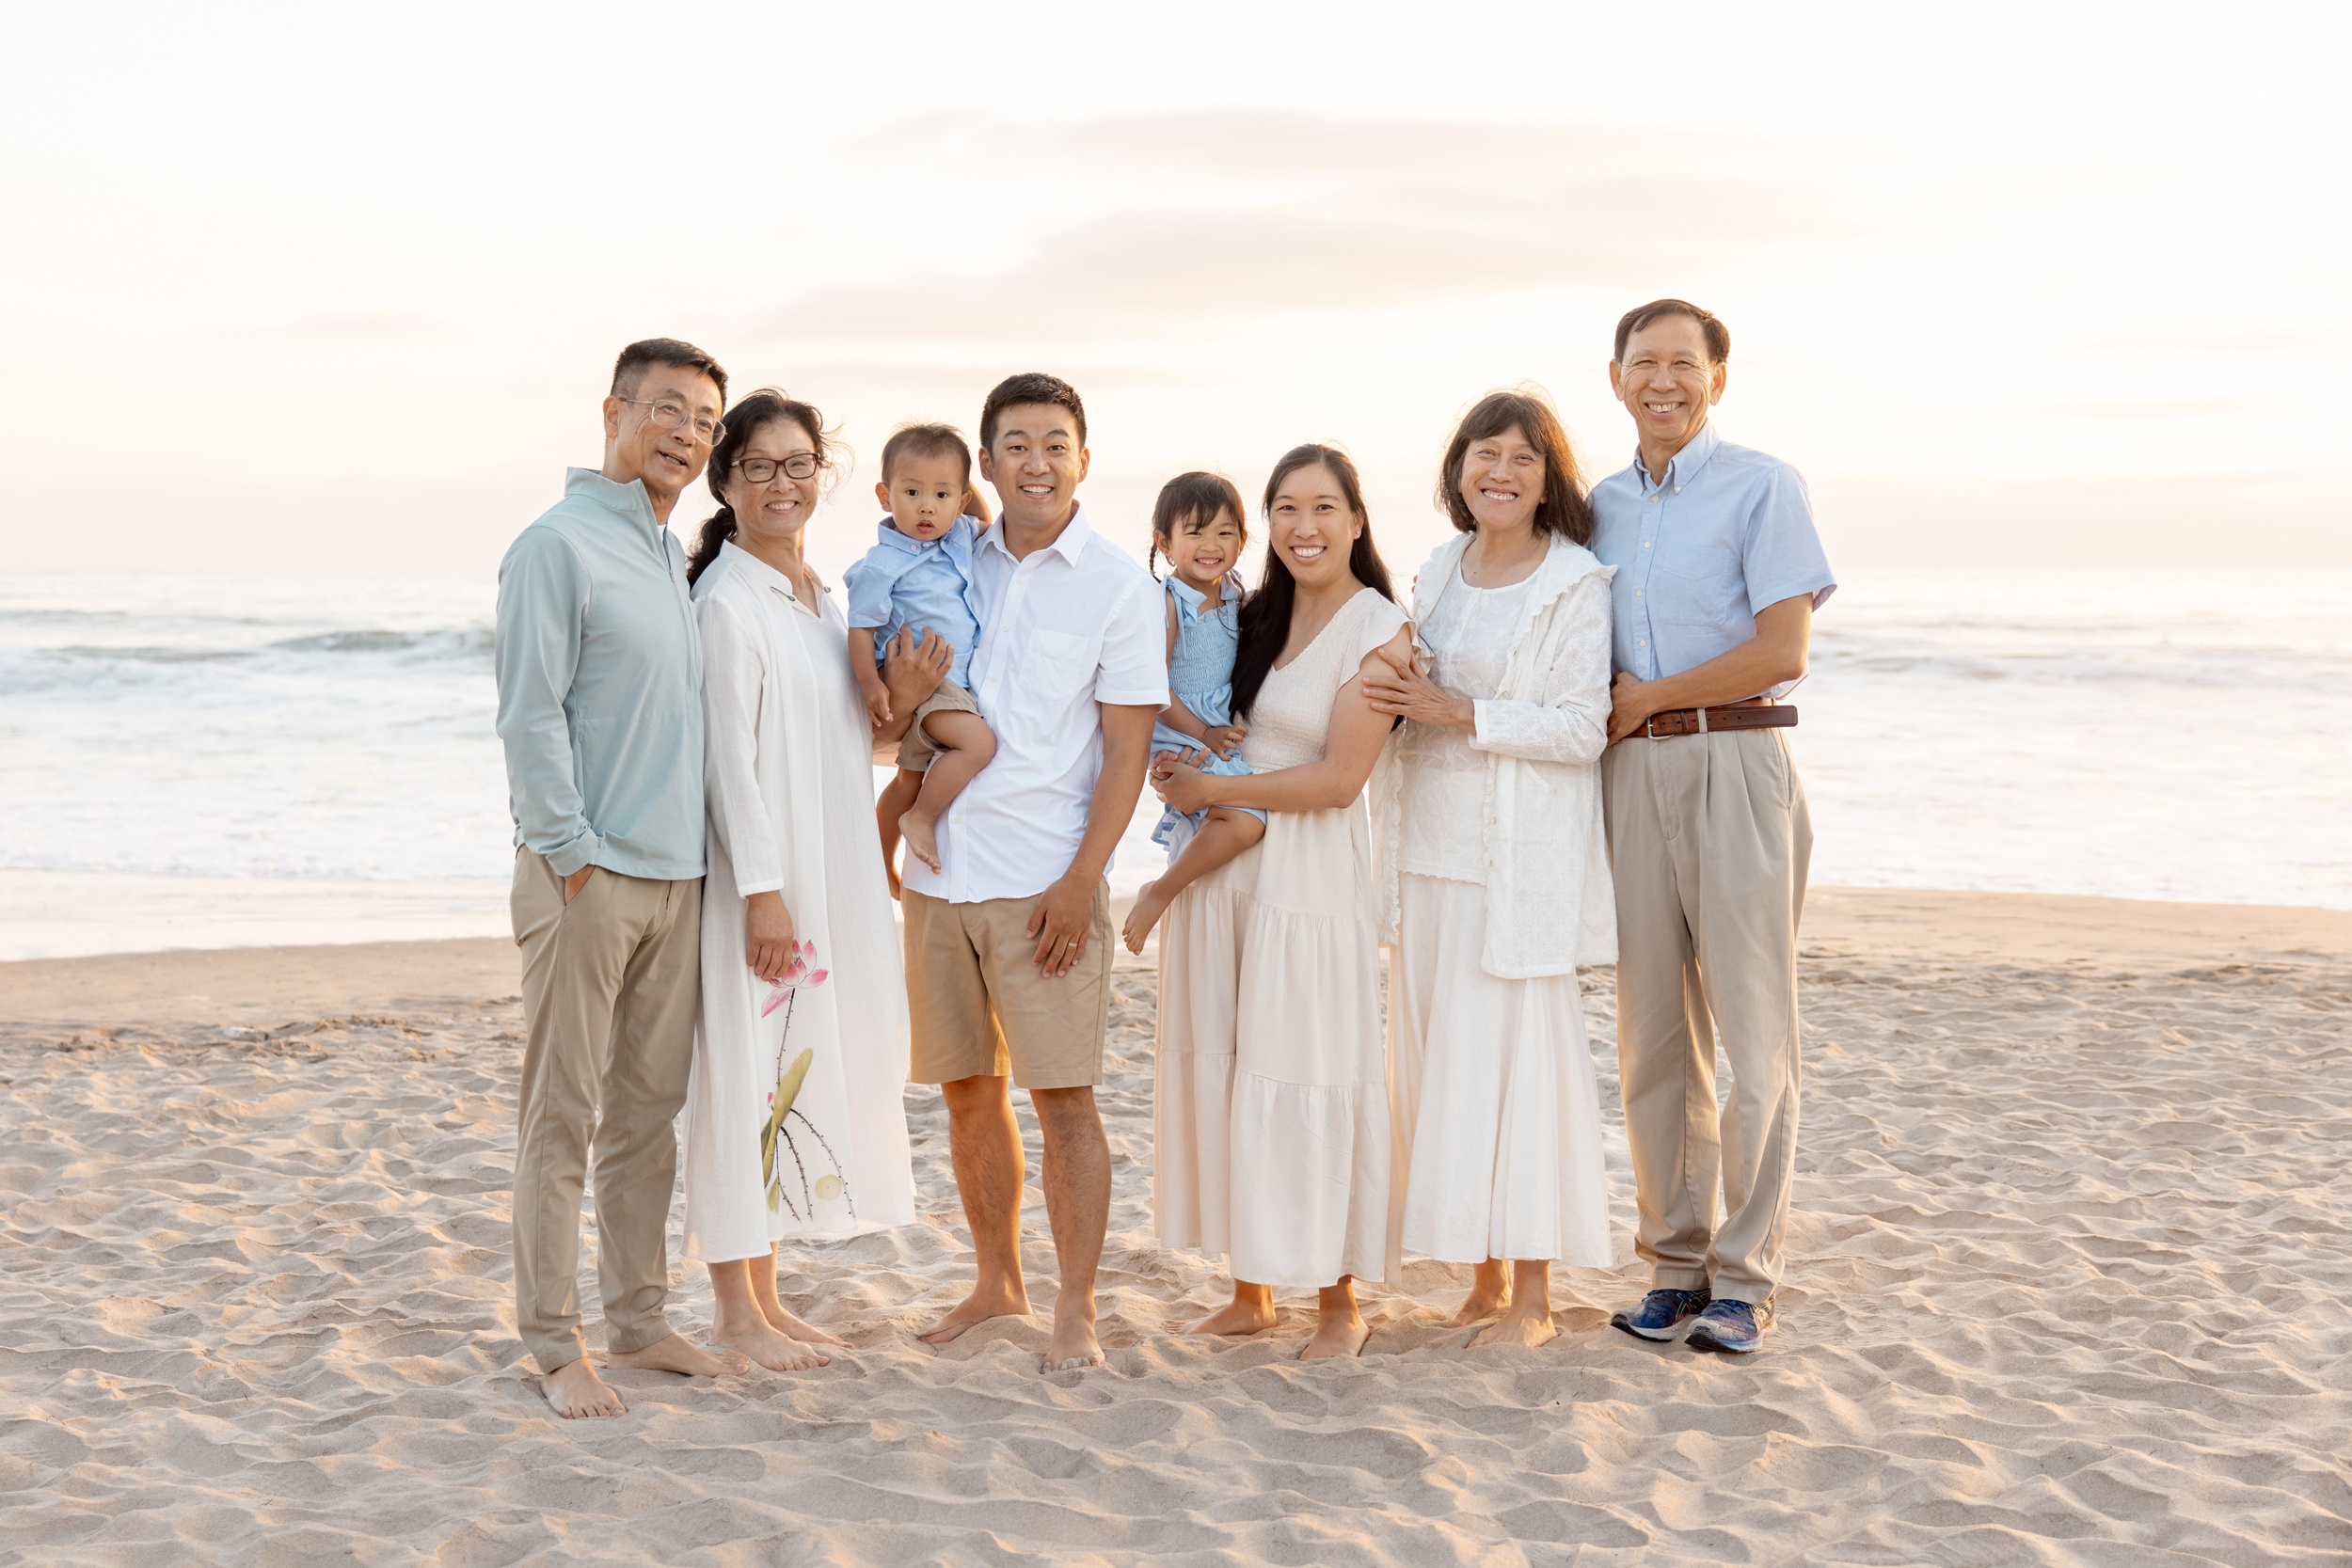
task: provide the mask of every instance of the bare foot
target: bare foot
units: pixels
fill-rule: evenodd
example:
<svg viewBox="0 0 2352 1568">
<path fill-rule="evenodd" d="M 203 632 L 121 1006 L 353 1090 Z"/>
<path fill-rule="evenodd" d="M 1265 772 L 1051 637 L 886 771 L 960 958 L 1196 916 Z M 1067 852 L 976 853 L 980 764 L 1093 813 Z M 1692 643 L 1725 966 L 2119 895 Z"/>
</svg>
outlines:
<svg viewBox="0 0 2352 1568">
<path fill-rule="evenodd" d="M 850 1342 L 806 1323 L 786 1309 L 776 1301 L 763 1301 L 759 1304 L 762 1316 L 770 1326 L 791 1338 L 805 1343 L 827 1344 L 850 1349 Z"/>
<path fill-rule="evenodd" d="M 1131 954 L 1139 955 L 1152 928 L 1165 911 L 1169 900 L 1156 893 L 1159 880 L 1145 882 L 1137 891 L 1136 900 L 1122 931 L 1122 939 Z"/>
<path fill-rule="evenodd" d="M 627 1413 L 627 1406 L 613 1390 L 603 1382 L 586 1357 L 580 1357 L 541 1378 L 541 1391 L 557 1415 L 565 1418 L 619 1417 Z"/>
<path fill-rule="evenodd" d="M 1476 1272 L 1470 1291 L 1446 1325 L 1451 1328 L 1467 1327 L 1509 1307 L 1513 1299 L 1509 1275 L 1499 1267 L 1490 1273 L 1487 1266 L 1482 1264 Z"/>
<path fill-rule="evenodd" d="M 1370 1328 L 1359 1314 L 1319 1314 L 1316 1329 L 1297 1358 L 1306 1360 L 1359 1355 L 1370 1336 Z"/>
<path fill-rule="evenodd" d="M 1241 1337 L 1259 1333 L 1275 1325 L 1276 1315 L 1270 1302 L 1248 1301 L 1237 1299 L 1219 1310 L 1184 1326 L 1183 1333 Z"/>
<path fill-rule="evenodd" d="M 774 1371 L 806 1370 L 828 1365 L 829 1358 L 762 1319 L 747 1328 L 714 1331 L 709 1338 L 713 1345 L 747 1357 L 752 1362 Z"/>
<path fill-rule="evenodd" d="M 899 817 L 899 829 L 909 854 L 921 862 L 936 873 L 942 869 L 936 847 L 935 832 L 935 818 L 912 809 Z"/>
<path fill-rule="evenodd" d="M 996 1317 L 1028 1315 L 1030 1309 L 1024 1287 L 1017 1285 L 983 1295 L 978 1290 L 950 1310 L 937 1323 L 918 1335 L 920 1340 L 936 1345 L 949 1343 L 978 1323 Z"/>
<path fill-rule="evenodd" d="M 1557 1337 L 1558 1331 L 1548 1308 L 1531 1307 L 1523 1310 L 1516 1307 L 1505 1311 L 1498 1321 L 1481 1331 L 1470 1342 L 1470 1349 L 1497 1345 L 1518 1345 L 1532 1348 L 1543 1345 Z"/>
<path fill-rule="evenodd" d="M 608 1366 L 616 1369 L 658 1370 L 696 1377 L 711 1377 L 744 1374 L 751 1365 L 745 1356 L 730 1352 L 711 1352 L 694 1344 L 675 1334 L 637 1351 L 608 1355 Z"/>
<path fill-rule="evenodd" d="M 1053 1335 L 1041 1362 L 1041 1371 L 1052 1372 L 1081 1370 L 1104 1364 L 1104 1356 L 1091 1322 L 1063 1323 L 1057 1316 Z"/>
</svg>

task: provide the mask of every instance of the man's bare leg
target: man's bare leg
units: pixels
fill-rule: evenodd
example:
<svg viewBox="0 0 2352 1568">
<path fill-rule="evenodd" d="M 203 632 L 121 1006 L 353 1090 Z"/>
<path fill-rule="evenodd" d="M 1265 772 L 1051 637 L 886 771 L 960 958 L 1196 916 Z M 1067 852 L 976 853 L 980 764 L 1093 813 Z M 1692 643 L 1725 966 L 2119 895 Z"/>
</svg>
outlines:
<svg viewBox="0 0 2352 1568">
<path fill-rule="evenodd" d="M 1317 1327 L 1297 1358 L 1301 1360 L 1359 1356 L 1371 1333 L 1361 1316 L 1354 1293 L 1352 1276 L 1343 1275 L 1336 1285 L 1319 1291 Z"/>
<path fill-rule="evenodd" d="M 760 1313 L 771 1326 L 794 1339 L 804 1343 L 824 1344 L 849 1348 L 849 1341 L 800 1320 L 781 1304 L 776 1286 L 777 1249 L 772 1245 L 765 1259 L 749 1260 L 752 1275 L 752 1285 Z"/>
<path fill-rule="evenodd" d="M 1043 1362 L 1045 1370 L 1066 1370 L 1102 1364 L 1103 1357 L 1096 1333 L 1095 1283 L 1106 1230 L 1112 1182 L 1108 1148 L 1091 1086 L 1032 1090 L 1032 1099 L 1042 1131 L 1044 1196 L 1057 1254 L 1059 1280 L 1051 1341 Z"/>
<path fill-rule="evenodd" d="M 921 787 L 923 776 L 920 772 L 902 768 L 897 771 L 877 800 L 876 816 L 884 865 L 892 896 L 897 899 L 901 892 L 901 878 L 897 864 L 900 818 L 915 800 Z"/>
<path fill-rule="evenodd" d="M 1509 1303 L 1498 1320 L 1472 1338 L 1470 1348 L 1505 1344 L 1536 1347 L 1548 1342 L 1558 1335 L 1551 1315 L 1549 1259 L 1520 1259 L 1512 1264 L 1515 1275 Z"/>
<path fill-rule="evenodd" d="M 827 1357 L 775 1327 L 765 1315 L 754 1278 L 755 1269 L 769 1260 L 761 1259 L 743 1259 L 707 1264 L 714 1295 L 715 1320 L 710 1338 L 715 1346 L 742 1354 L 766 1369 L 778 1371 L 809 1370 L 829 1364 Z"/>
<path fill-rule="evenodd" d="M 977 1254 L 978 1272 L 973 1292 L 918 1338 L 932 1344 L 948 1343 L 980 1322 L 999 1316 L 1025 1316 L 1029 1311 L 1019 1255 L 1019 1211 L 1026 1165 L 1010 1100 L 1009 1078 L 977 1074 L 941 1085 L 950 1117 L 951 1153 L 961 1198 Z"/>
<path fill-rule="evenodd" d="M 610 1418 L 625 1415 L 628 1408 L 616 1392 L 604 1383 L 584 1355 L 542 1377 L 542 1393 L 555 1412 L 564 1418 Z"/>
<path fill-rule="evenodd" d="M 675 1333 L 655 1343 L 636 1351 L 608 1354 L 607 1366 L 613 1369 L 659 1370 L 691 1377 L 712 1377 L 747 1374 L 751 1364 L 747 1357 L 733 1352 L 713 1352 L 695 1345 Z"/>
<path fill-rule="evenodd" d="M 1514 1299 L 1509 1264 L 1502 1260 L 1490 1259 L 1475 1266 L 1471 1289 L 1447 1324 L 1449 1328 L 1467 1327 L 1509 1307 Z"/>
<path fill-rule="evenodd" d="M 939 749 L 922 778 L 915 802 L 898 819 L 898 829 L 904 836 L 909 853 L 935 871 L 941 870 L 936 845 L 936 825 L 946 809 L 995 753 L 994 735 L 977 713 L 950 709 L 932 713 L 922 721 L 926 734 Z"/>
<path fill-rule="evenodd" d="M 1232 1303 L 1217 1311 L 1185 1325 L 1181 1332 L 1239 1337 L 1256 1334 L 1275 1325 L 1276 1316 L 1271 1287 L 1235 1279 Z"/>
<path fill-rule="evenodd" d="M 1266 824 L 1245 812 L 1217 807 L 1211 808 L 1200 831 L 1189 840 L 1161 877 L 1141 886 L 1121 933 L 1130 953 L 1140 954 L 1148 935 L 1179 893 L 1200 877 L 1238 857 L 1263 837 Z"/>
</svg>

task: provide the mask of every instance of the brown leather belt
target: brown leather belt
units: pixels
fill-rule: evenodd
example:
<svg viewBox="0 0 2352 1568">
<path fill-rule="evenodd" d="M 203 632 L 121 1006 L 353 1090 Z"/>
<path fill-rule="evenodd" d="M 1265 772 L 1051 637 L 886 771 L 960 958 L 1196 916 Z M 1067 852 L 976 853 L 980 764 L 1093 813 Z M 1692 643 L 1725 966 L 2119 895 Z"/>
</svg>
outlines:
<svg viewBox="0 0 2352 1568">
<path fill-rule="evenodd" d="M 1779 704 L 1765 696 L 1739 702 L 1708 707 L 1666 710 L 1652 715 L 1638 733 L 1657 739 L 1725 731 L 1794 726 L 1800 721 L 1795 705 Z"/>
</svg>

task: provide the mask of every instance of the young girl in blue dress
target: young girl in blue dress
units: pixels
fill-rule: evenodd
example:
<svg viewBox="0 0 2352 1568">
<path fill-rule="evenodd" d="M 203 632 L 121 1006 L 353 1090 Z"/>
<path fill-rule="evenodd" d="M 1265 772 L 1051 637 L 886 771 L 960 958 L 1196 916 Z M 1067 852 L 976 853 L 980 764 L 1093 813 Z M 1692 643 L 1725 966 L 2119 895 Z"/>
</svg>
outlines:
<svg viewBox="0 0 2352 1568">
<path fill-rule="evenodd" d="M 1253 771 L 1238 753 L 1248 727 L 1234 721 L 1230 705 L 1243 589 L 1236 570 L 1246 540 L 1245 505 L 1233 483 L 1220 475 L 1196 471 L 1180 475 L 1165 485 L 1153 506 L 1153 554 L 1167 556 L 1172 572 L 1165 581 L 1168 676 L 1172 698 L 1154 726 L 1152 752 L 1202 752 L 1201 771 L 1232 777 Z M 1175 896 L 1191 882 L 1257 844 L 1265 832 L 1265 814 L 1251 808 L 1217 807 L 1188 815 L 1168 808 L 1152 836 L 1171 854 L 1168 871 L 1139 890 L 1122 937 L 1136 954 Z"/>
</svg>

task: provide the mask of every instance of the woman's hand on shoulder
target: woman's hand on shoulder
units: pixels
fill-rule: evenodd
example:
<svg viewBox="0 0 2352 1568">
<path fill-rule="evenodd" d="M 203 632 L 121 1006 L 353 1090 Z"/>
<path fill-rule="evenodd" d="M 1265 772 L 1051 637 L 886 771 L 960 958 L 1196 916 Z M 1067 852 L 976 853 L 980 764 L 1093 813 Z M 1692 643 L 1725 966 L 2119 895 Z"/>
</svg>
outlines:
<svg viewBox="0 0 2352 1568">
<path fill-rule="evenodd" d="M 1396 639 L 1367 655 L 1360 677 L 1365 699 L 1375 712 L 1406 719 L 1426 725 L 1470 730 L 1476 728 L 1475 703 L 1448 692 L 1435 683 L 1411 641 L 1409 626 Z"/>
<path fill-rule="evenodd" d="M 796 937 L 794 921 L 779 892 L 773 890 L 746 895 L 747 963 L 762 980 L 775 981 L 788 969 Z"/>
</svg>

